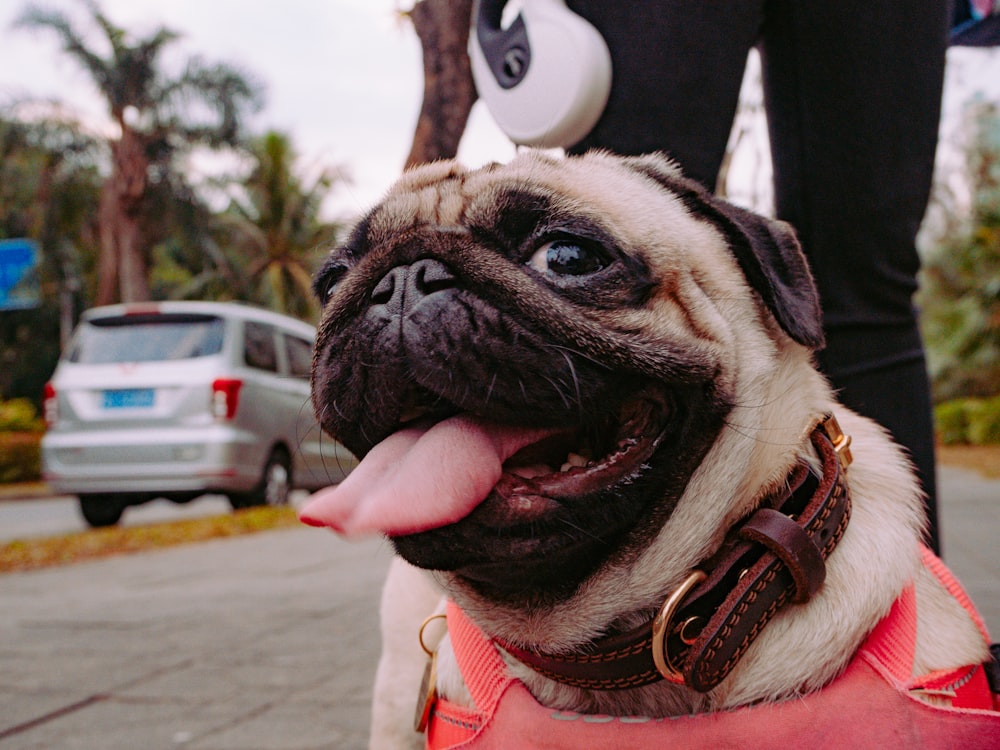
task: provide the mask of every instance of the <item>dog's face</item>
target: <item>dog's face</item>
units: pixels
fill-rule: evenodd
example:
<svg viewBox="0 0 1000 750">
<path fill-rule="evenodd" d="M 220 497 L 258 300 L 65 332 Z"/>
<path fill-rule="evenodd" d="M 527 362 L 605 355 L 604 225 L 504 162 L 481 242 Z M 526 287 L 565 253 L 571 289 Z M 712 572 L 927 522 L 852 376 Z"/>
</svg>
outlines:
<svg viewBox="0 0 1000 750">
<path fill-rule="evenodd" d="M 679 543 L 664 536 L 682 500 L 689 514 L 705 517 L 706 539 L 738 503 L 713 500 L 703 510 L 689 497 L 691 480 L 731 426 L 734 409 L 753 409 L 755 424 L 761 422 L 771 378 L 784 351 L 804 352 L 822 342 L 816 294 L 799 248 L 788 228 L 716 201 L 659 157 L 622 159 L 599 153 L 562 160 L 527 151 L 509 164 L 467 171 L 449 162 L 409 172 L 332 253 L 315 281 L 324 309 L 314 359 L 313 400 L 322 427 L 365 461 L 341 487 L 314 502 L 306 516 L 349 534 L 378 531 L 390 536 L 399 554 L 417 566 L 437 571 L 459 595 L 509 610 L 541 609 L 565 603 L 615 570 L 634 570 L 652 549 Z M 763 470 L 751 489 L 776 478 Z M 677 557 L 700 555 L 702 540 Z M 749 447 L 738 460 L 753 464 Z M 802 432 L 797 416 L 788 430 Z"/>
</svg>

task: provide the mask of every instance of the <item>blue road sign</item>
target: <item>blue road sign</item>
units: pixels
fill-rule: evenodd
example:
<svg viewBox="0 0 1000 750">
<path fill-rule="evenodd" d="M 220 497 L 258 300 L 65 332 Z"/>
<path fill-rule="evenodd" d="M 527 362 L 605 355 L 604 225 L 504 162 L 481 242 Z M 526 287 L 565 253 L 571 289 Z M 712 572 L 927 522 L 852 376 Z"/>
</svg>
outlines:
<svg viewBox="0 0 1000 750">
<path fill-rule="evenodd" d="M 37 270 L 39 259 L 38 245 L 34 241 L 25 239 L 0 240 L 0 310 L 23 309 L 37 307 L 40 300 Z"/>
</svg>

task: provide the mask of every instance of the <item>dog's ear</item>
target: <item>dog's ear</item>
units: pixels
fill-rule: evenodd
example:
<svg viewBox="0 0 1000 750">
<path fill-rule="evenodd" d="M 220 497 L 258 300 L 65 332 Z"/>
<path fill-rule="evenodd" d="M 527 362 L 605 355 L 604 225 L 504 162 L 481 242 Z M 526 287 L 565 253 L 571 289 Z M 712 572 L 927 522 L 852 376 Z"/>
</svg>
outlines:
<svg viewBox="0 0 1000 750">
<path fill-rule="evenodd" d="M 711 201 L 715 211 L 727 222 L 719 225 L 729 238 L 731 247 L 744 275 L 788 335 L 797 342 L 813 349 L 821 349 L 824 344 L 821 311 L 818 292 L 793 228 L 785 222 L 765 218 L 713 197 Z"/>
<path fill-rule="evenodd" d="M 723 232 L 748 283 L 758 294 L 784 331 L 795 341 L 813 349 L 823 348 L 824 340 L 819 295 L 793 228 L 785 222 L 769 219 L 735 206 L 712 195 L 698 183 L 684 177 L 674 163 L 660 154 L 622 159 L 627 166 L 664 186 L 682 200 L 693 215 L 710 221 Z"/>
</svg>

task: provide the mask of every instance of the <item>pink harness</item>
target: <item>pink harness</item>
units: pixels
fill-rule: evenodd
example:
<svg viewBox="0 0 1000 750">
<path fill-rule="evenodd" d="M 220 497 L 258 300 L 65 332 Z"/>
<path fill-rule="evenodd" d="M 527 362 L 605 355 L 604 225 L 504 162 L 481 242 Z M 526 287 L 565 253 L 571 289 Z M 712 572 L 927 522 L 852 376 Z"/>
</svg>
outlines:
<svg viewBox="0 0 1000 750">
<path fill-rule="evenodd" d="M 982 664 L 934 673 L 915 679 L 911 676 L 916 637 L 916 600 L 912 584 L 903 592 L 840 677 L 821 690 L 798 699 L 716 713 L 666 718 L 616 717 L 557 711 L 539 705 L 520 681 L 510 676 L 495 645 L 454 604 L 448 604 L 448 627 L 458 663 L 478 710 L 469 709 L 438 698 L 427 726 L 427 750 L 458 748 L 465 750 L 577 750 L 582 747 L 691 749 L 702 748 L 745 750 L 780 747 L 838 748 L 922 748 L 966 750 L 1000 750 L 1000 696 L 992 694 Z M 986 627 L 959 583 L 938 558 L 925 549 L 923 562 L 973 617 L 988 644 Z M 933 705 L 914 696 L 916 691 L 949 705 Z"/>
</svg>

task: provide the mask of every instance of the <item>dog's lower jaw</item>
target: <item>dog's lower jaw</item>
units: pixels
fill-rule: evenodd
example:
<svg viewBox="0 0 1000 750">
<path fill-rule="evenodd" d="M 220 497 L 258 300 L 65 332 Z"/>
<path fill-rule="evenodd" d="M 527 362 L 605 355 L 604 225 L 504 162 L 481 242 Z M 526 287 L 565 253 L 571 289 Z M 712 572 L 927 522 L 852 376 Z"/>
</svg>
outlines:
<svg viewBox="0 0 1000 750">
<path fill-rule="evenodd" d="M 501 524 L 495 506 L 506 502 L 499 484 L 492 495 L 469 515 L 452 526 L 392 539 L 398 553 L 417 567 L 438 571 L 442 584 L 466 605 L 476 609 L 500 608 L 514 612 L 549 611 L 573 597 L 594 571 L 608 566 L 625 567 L 649 545 L 669 519 L 675 505 L 723 426 L 729 403 L 706 384 L 677 391 L 685 397 L 683 405 L 660 405 L 661 415 L 647 419 L 642 440 L 623 435 L 642 447 L 621 449 L 624 454 L 637 451 L 638 455 L 619 460 L 627 469 L 612 473 L 614 482 L 605 486 L 576 482 L 582 489 L 580 495 L 553 493 L 551 511 L 529 523 Z"/>
</svg>

